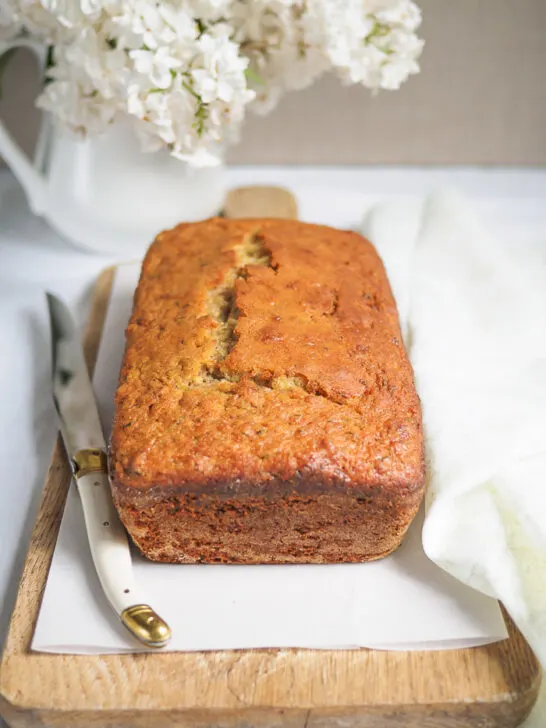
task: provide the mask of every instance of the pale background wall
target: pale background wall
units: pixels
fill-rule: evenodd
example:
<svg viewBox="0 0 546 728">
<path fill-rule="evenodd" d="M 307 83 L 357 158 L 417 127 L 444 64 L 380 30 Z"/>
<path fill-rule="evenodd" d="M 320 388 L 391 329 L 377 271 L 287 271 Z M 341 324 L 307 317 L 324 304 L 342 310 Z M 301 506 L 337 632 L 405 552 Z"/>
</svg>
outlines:
<svg viewBox="0 0 546 728">
<path fill-rule="evenodd" d="M 420 0 L 424 15 L 422 34 L 426 41 L 421 74 L 412 78 L 399 92 L 385 92 L 374 98 L 362 88 L 343 88 L 333 79 L 326 79 L 304 92 L 287 96 L 273 114 L 265 118 L 251 117 L 245 130 L 243 143 L 231 152 L 230 160 L 235 163 L 308 164 L 406 163 L 437 164 L 546 164 L 546 0 Z M 0 113 L 26 148 L 30 148 L 36 133 L 39 114 L 31 107 L 38 83 L 31 58 L 20 52 L 7 76 Z"/>
</svg>

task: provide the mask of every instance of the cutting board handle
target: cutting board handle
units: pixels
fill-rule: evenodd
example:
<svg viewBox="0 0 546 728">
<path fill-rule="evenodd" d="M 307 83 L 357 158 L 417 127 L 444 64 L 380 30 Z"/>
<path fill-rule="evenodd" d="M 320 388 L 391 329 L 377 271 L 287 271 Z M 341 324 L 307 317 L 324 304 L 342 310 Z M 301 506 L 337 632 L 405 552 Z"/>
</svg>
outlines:
<svg viewBox="0 0 546 728">
<path fill-rule="evenodd" d="M 224 209 L 224 216 L 231 218 L 258 218 L 262 217 L 292 219 L 297 219 L 298 215 L 297 202 L 292 193 L 282 187 L 272 186 L 245 186 L 232 189 L 227 193 Z"/>
</svg>

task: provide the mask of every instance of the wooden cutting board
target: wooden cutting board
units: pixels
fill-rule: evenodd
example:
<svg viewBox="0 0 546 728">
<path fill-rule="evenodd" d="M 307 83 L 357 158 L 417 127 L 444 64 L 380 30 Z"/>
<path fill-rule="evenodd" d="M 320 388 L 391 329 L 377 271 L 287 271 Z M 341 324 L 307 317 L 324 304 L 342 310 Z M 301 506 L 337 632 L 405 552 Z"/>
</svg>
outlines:
<svg viewBox="0 0 546 728">
<path fill-rule="evenodd" d="M 537 696 L 541 672 L 532 652 L 510 619 L 506 617 L 510 638 L 492 645 L 469 649 L 427 652 L 276 650 L 252 650 L 199 653 L 160 653 L 88 656 L 36 654 L 29 649 L 70 483 L 70 473 L 62 447 L 57 441 L 45 483 L 43 498 L 31 539 L 0 668 L 0 711 L 13 728 L 57 727 L 70 728 L 214 728 L 327 728 L 464 727 L 511 728 L 525 719 Z M 232 217 L 251 216 L 296 217 L 296 205 L 292 195 L 278 188 L 244 188 L 229 193 L 224 212 Z M 84 346 L 89 367 L 93 369 L 114 274 L 108 269 L 98 279 Z"/>
</svg>

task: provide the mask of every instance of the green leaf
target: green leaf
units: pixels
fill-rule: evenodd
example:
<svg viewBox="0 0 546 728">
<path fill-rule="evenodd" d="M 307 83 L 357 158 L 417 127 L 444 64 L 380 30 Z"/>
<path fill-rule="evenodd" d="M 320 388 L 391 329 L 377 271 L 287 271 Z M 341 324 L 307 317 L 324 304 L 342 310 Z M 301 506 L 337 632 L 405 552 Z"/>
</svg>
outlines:
<svg viewBox="0 0 546 728">
<path fill-rule="evenodd" d="M 49 70 L 54 67 L 55 63 L 54 62 L 54 47 L 50 45 L 47 50 L 45 65 L 45 72 L 44 85 L 46 85 L 53 80 L 49 75 Z"/>
<path fill-rule="evenodd" d="M 367 36 L 365 37 L 364 42 L 369 43 L 372 39 L 376 38 L 380 38 L 386 36 L 390 32 L 388 26 L 380 23 L 376 21 L 373 28 Z"/>
<path fill-rule="evenodd" d="M 253 69 L 249 67 L 245 71 L 245 75 L 248 82 L 258 85 L 265 85 L 265 79 Z"/>
<path fill-rule="evenodd" d="M 200 102 L 201 102 L 201 98 L 197 92 L 190 86 L 190 84 L 184 81 L 183 83 L 182 81 L 182 86 L 195 98 Z"/>
<path fill-rule="evenodd" d="M 206 27 L 202 20 L 198 18 L 194 19 L 198 29 L 198 37 L 201 37 L 206 30 Z"/>
<path fill-rule="evenodd" d="M 47 70 L 48 69 L 54 66 L 54 47 L 50 45 L 47 50 L 46 61 L 45 65 Z"/>
</svg>

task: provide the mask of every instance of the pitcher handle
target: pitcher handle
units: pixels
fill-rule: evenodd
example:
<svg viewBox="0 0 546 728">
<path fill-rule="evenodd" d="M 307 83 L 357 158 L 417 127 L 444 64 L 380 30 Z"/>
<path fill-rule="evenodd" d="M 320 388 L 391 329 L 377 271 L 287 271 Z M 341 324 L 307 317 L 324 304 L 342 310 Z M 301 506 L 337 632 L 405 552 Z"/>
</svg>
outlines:
<svg viewBox="0 0 546 728">
<path fill-rule="evenodd" d="M 41 214 L 45 211 L 46 201 L 46 184 L 44 178 L 35 165 L 26 155 L 0 120 L 0 154 L 8 165 L 26 193 L 31 210 L 36 214 Z M 33 51 L 38 59 L 41 71 L 45 66 L 45 61 L 47 50 L 43 44 L 31 38 L 23 37 L 0 42 L 0 55 L 14 48 L 25 47 Z M 40 167 L 45 151 L 45 134 L 46 128 L 42 124 L 42 129 L 38 140 L 36 152 L 36 161 Z"/>
</svg>

